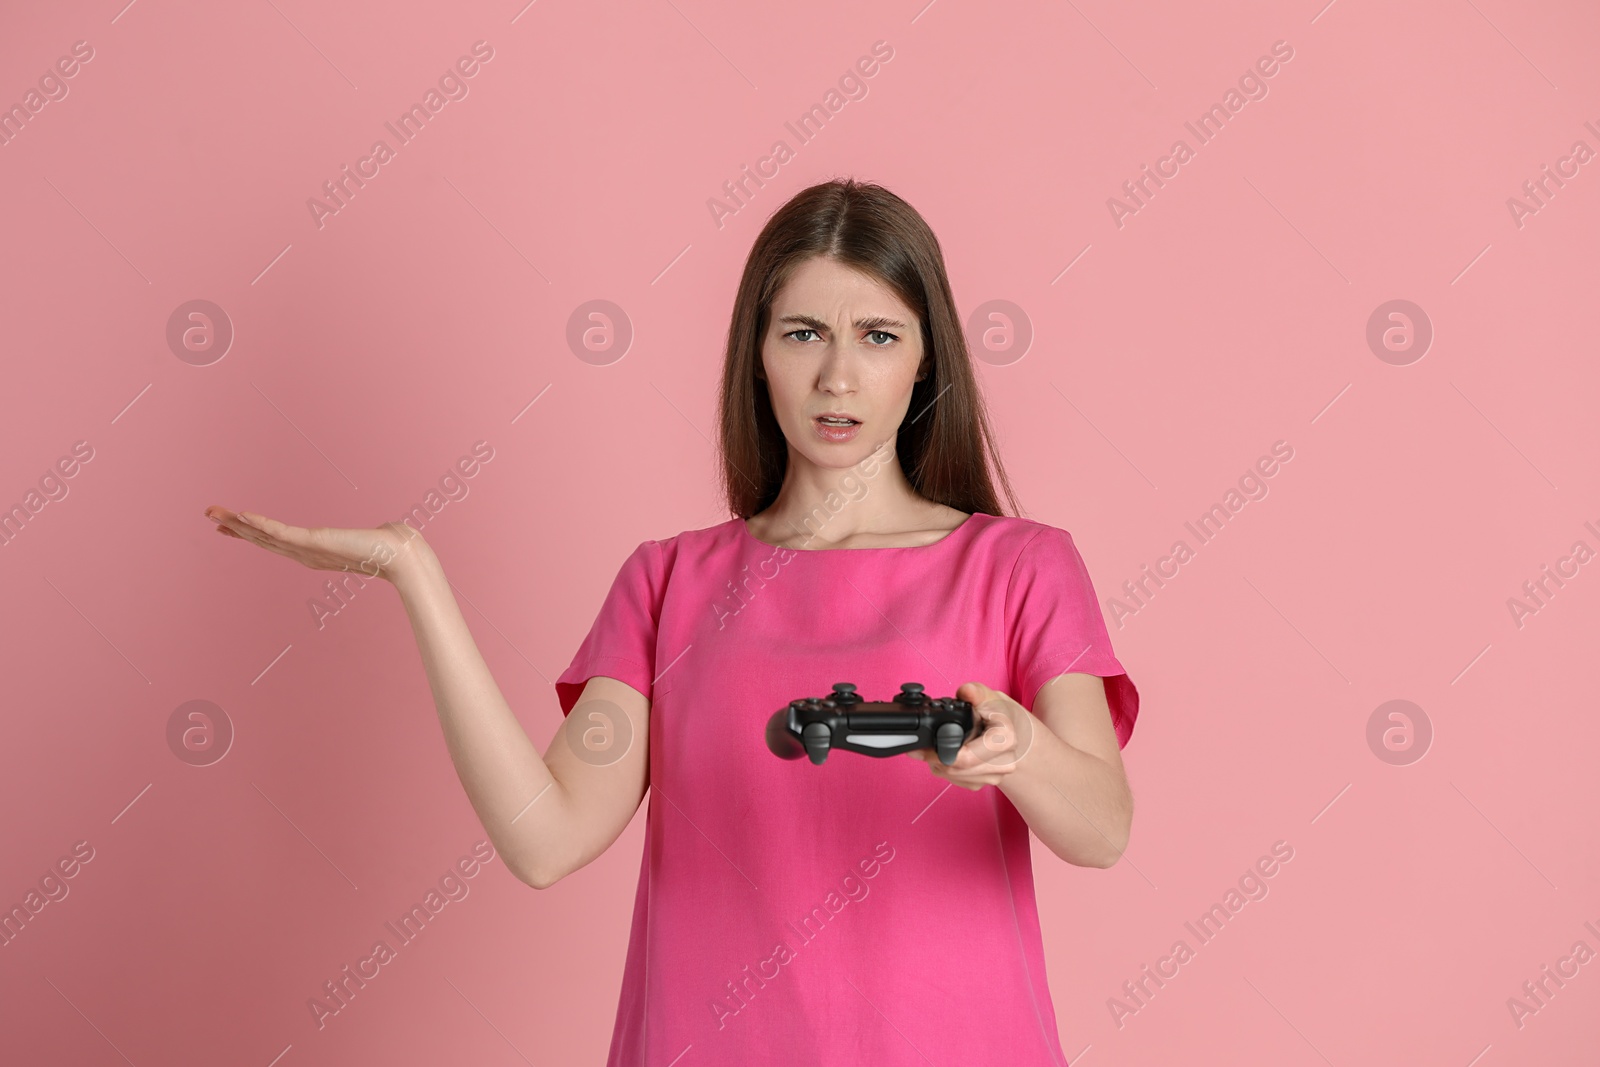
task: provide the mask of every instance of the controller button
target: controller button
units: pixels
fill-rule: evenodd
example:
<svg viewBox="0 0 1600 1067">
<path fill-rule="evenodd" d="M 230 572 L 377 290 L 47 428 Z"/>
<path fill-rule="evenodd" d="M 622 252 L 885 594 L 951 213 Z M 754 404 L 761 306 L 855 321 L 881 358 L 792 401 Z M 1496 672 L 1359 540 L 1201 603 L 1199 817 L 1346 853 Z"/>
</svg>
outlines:
<svg viewBox="0 0 1600 1067">
<path fill-rule="evenodd" d="M 940 726 L 936 733 L 935 747 L 941 762 L 947 766 L 955 763 L 965 738 L 965 732 L 957 723 L 945 723 Z"/>
<path fill-rule="evenodd" d="M 853 729 L 880 730 L 916 730 L 920 725 L 922 716 L 910 713 L 878 712 L 852 714 L 847 716 L 847 725 Z"/>
<path fill-rule="evenodd" d="M 803 744 L 811 761 L 814 765 L 823 763 L 826 759 L 829 751 L 831 739 L 831 732 L 825 724 L 814 723 L 806 726 L 802 732 Z"/>
<path fill-rule="evenodd" d="M 914 743 L 919 740 L 918 735 L 914 734 L 847 734 L 845 740 L 849 743 L 865 747 L 880 748 L 885 748 Z"/>
</svg>

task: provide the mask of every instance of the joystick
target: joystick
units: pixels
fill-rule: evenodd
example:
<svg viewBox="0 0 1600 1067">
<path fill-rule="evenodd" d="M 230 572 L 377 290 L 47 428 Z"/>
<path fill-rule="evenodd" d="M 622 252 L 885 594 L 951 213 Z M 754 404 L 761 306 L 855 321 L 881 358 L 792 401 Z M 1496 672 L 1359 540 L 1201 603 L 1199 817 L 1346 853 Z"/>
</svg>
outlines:
<svg viewBox="0 0 1600 1067">
<path fill-rule="evenodd" d="M 823 763 L 832 749 L 841 749 L 880 758 L 933 746 L 942 764 L 952 766 L 965 742 L 982 733 L 983 723 L 975 718 L 971 703 L 953 698 L 928 698 L 921 683 L 904 683 L 893 702 L 864 702 L 852 683 L 839 682 L 829 697 L 796 699 L 770 716 L 765 733 L 769 749 L 780 758 L 794 760 L 806 755 L 814 765 Z"/>
</svg>

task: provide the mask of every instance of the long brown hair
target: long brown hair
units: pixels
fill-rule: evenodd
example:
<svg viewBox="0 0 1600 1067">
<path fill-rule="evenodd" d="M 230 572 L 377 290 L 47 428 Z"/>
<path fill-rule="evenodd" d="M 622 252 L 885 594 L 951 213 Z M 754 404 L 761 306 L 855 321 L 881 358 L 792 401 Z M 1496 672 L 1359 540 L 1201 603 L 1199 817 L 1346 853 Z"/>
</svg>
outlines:
<svg viewBox="0 0 1600 1067">
<path fill-rule="evenodd" d="M 765 385 L 757 380 L 762 340 L 774 298 L 800 263 L 812 256 L 825 256 L 877 278 L 918 315 L 929 372 L 914 386 L 908 412 L 897 434 L 896 453 L 909 483 L 922 497 L 961 511 L 1003 515 L 990 473 L 991 464 L 1014 515 L 1021 512 L 1000 460 L 954 302 L 938 240 L 920 214 L 904 200 L 877 184 L 845 178 L 814 185 L 798 193 L 771 216 L 749 252 L 737 294 L 727 336 L 719 414 L 723 488 L 731 513 L 743 520 L 766 509 L 779 496 L 789 452 Z"/>
</svg>

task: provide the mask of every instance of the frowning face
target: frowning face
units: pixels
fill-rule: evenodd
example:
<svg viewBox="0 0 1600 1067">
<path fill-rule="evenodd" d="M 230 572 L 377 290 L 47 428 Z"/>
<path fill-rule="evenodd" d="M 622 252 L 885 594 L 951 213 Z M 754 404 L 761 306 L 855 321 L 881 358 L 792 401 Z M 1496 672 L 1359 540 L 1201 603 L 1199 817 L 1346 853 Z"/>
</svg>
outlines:
<svg viewBox="0 0 1600 1067">
<path fill-rule="evenodd" d="M 923 337 L 916 314 L 887 287 L 869 275 L 827 257 L 812 257 L 799 265 L 773 301 L 761 349 L 761 363 L 774 413 L 790 446 L 791 463 L 799 455 L 820 468 L 843 469 L 857 465 L 887 441 L 892 443 L 907 413 L 915 382 L 927 374 Z"/>
</svg>

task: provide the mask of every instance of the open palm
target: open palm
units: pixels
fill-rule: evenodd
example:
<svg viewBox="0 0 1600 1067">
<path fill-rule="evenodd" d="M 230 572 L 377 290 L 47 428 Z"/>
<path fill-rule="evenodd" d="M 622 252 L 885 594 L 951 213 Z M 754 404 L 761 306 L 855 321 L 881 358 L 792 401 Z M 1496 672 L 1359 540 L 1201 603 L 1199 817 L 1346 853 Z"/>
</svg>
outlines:
<svg viewBox="0 0 1600 1067">
<path fill-rule="evenodd" d="M 317 528 L 298 527 L 254 513 L 236 512 L 217 505 L 205 508 L 205 515 L 213 520 L 219 533 L 247 541 L 297 561 L 310 569 L 342 571 L 358 570 L 366 576 L 393 580 L 397 568 L 413 555 L 422 544 L 421 534 L 404 524 L 391 522 L 375 529 Z"/>
</svg>

